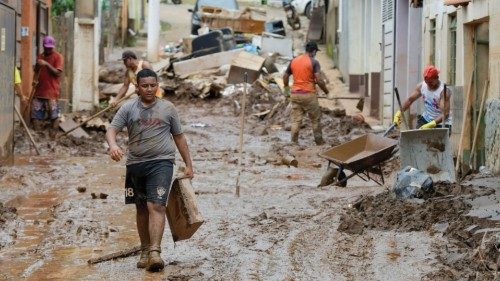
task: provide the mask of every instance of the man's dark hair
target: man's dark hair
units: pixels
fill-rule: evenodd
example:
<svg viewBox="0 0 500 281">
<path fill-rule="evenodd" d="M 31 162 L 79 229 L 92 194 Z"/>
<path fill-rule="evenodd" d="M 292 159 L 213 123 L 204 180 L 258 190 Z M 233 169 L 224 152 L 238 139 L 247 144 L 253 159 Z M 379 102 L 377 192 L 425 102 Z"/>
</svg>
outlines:
<svg viewBox="0 0 500 281">
<path fill-rule="evenodd" d="M 313 41 L 309 41 L 308 43 L 307 41 L 305 48 L 306 52 L 310 53 L 314 51 L 319 51 L 319 49 L 317 43 Z"/>
<path fill-rule="evenodd" d="M 138 72 L 136 78 L 138 84 L 141 78 L 151 77 L 154 77 L 156 81 L 158 81 L 158 77 L 155 71 L 154 71 L 150 69 L 143 69 Z"/>
<path fill-rule="evenodd" d="M 122 53 L 122 60 L 124 60 L 130 58 L 137 59 L 137 57 L 135 53 L 133 51 L 127 50 Z"/>
</svg>

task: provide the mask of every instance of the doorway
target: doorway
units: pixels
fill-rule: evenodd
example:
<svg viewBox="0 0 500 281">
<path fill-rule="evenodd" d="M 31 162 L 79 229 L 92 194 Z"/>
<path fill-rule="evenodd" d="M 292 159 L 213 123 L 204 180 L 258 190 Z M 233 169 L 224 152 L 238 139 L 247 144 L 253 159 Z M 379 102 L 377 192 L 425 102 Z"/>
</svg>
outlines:
<svg viewBox="0 0 500 281">
<path fill-rule="evenodd" d="M 472 128 L 475 129 L 479 119 L 479 126 L 478 135 L 472 161 L 474 170 L 477 170 L 481 166 L 485 164 L 485 132 L 484 109 L 480 113 L 480 108 L 484 91 L 487 91 L 486 87 L 486 82 L 489 78 L 489 22 L 482 22 L 474 27 L 473 45 L 474 51 L 474 98 L 472 106 Z M 471 129 L 471 143 L 473 143 L 473 138 L 474 130 Z"/>
</svg>

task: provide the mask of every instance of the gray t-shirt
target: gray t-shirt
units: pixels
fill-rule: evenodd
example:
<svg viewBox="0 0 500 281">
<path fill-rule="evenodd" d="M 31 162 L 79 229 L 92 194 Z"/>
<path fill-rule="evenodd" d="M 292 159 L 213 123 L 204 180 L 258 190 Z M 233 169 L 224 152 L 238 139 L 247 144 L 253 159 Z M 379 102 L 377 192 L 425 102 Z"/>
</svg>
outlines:
<svg viewBox="0 0 500 281">
<path fill-rule="evenodd" d="M 128 150 L 129 148 L 126 164 L 127 165 L 154 160 L 164 159 L 175 160 L 176 147 L 171 135 L 177 135 L 182 133 L 180 121 L 177 111 L 172 103 L 162 99 L 158 99 L 152 104 L 148 106 L 144 106 L 141 102 L 138 96 L 122 105 L 114 117 L 110 126 L 120 132 L 126 125 L 128 132 L 129 139 Z"/>
</svg>

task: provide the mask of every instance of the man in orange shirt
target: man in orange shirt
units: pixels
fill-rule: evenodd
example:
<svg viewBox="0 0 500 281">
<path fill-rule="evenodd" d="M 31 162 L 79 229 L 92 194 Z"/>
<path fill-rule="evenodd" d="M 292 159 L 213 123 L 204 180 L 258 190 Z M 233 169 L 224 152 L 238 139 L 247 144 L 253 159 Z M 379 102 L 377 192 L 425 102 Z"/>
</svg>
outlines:
<svg viewBox="0 0 500 281">
<path fill-rule="evenodd" d="M 58 103 L 60 84 L 59 79 L 62 73 L 64 60 L 62 55 L 54 50 L 55 46 L 55 39 L 51 36 L 47 36 L 43 38 L 44 52 L 38 55 L 37 63 L 35 67 L 35 77 L 38 71 L 38 84 L 35 78 L 34 87 L 36 87 L 36 91 L 32 101 L 32 107 L 31 114 L 35 130 L 40 130 L 43 128 L 43 124 L 47 114 L 52 124 L 52 128 L 51 135 L 54 135 L 59 125 L 59 108 Z"/>
<path fill-rule="evenodd" d="M 314 139 L 317 145 L 325 144 L 324 143 L 320 121 L 321 113 L 317 97 L 316 83 L 327 95 L 329 92 L 325 83 L 320 74 L 320 64 L 314 57 L 319 50 L 317 44 L 311 41 L 306 44 L 305 53 L 293 59 L 290 63 L 283 77 L 285 89 L 285 94 L 290 97 L 292 108 L 291 142 L 298 143 L 299 132 L 302 122 L 303 116 L 307 113 L 312 123 Z M 294 80 L 290 95 L 289 79 L 291 74 Z"/>
</svg>

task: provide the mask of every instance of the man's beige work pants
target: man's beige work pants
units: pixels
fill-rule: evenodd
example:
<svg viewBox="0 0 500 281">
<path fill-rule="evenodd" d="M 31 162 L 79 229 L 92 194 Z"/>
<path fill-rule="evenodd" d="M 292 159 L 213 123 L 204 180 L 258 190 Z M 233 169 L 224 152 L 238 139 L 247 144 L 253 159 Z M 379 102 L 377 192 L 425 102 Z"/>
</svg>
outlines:
<svg viewBox="0 0 500 281">
<path fill-rule="evenodd" d="M 292 94 L 290 98 L 292 105 L 292 112 L 291 141 L 297 143 L 298 143 L 299 130 L 302 124 L 303 117 L 307 113 L 311 121 L 312 125 L 313 133 L 316 144 L 323 144 L 322 132 L 320 122 L 321 112 L 316 93 L 312 94 Z"/>
</svg>

